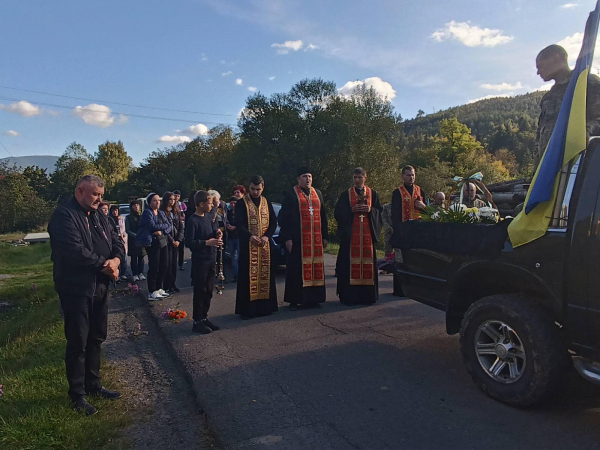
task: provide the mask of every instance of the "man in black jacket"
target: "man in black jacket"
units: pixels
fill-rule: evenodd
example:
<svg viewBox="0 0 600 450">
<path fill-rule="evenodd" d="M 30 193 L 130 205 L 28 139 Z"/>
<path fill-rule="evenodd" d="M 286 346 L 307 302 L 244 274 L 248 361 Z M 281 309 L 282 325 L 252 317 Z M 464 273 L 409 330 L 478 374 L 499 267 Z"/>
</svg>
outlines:
<svg viewBox="0 0 600 450">
<path fill-rule="evenodd" d="M 66 371 L 69 384 L 69 395 L 75 409 L 88 415 L 96 413 L 96 409 L 86 401 L 85 395 L 95 395 L 110 399 L 117 399 L 121 394 L 102 387 L 99 374 L 100 368 L 101 344 L 106 339 L 108 308 L 107 300 L 109 281 L 118 279 L 120 262 L 126 257 L 123 242 L 110 225 L 107 217 L 97 211 L 104 192 L 104 183 L 98 176 L 86 175 L 77 183 L 74 198 L 55 209 L 48 226 L 54 266 L 54 281 L 64 315 L 64 326 L 67 343 L 66 350 Z"/>
</svg>

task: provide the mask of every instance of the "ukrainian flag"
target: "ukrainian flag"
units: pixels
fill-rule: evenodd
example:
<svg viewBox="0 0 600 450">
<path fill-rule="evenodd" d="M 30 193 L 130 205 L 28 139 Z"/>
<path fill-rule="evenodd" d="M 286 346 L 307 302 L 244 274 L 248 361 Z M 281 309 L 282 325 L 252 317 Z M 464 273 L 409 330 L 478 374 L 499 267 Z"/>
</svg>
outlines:
<svg viewBox="0 0 600 450">
<path fill-rule="evenodd" d="M 581 51 L 561 105 L 555 128 L 533 179 L 532 184 L 525 201 L 524 210 L 509 224 L 508 231 L 513 247 L 517 247 L 528 243 L 542 236 L 547 232 L 556 201 L 561 169 L 575 159 L 586 147 L 587 142 L 586 131 L 586 104 L 588 76 L 591 68 L 598 31 L 600 15 L 600 1 L 598 1 L 595 10 L 591 12 L 587 22 Z"/>
</svg>

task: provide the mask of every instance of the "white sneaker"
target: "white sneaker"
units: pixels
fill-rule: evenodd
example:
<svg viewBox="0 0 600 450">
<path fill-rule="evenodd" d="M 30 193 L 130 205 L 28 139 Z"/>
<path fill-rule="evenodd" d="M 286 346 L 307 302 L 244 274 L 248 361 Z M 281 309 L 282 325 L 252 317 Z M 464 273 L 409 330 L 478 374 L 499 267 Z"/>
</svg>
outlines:
<svg viewBox="0 0 600 450">
<path fill-rule="evenodd" d="M 139 279 L 138 275 L 134 275 L 133 277 L 133 281 L 135 282 L 139 281 Z"/>
<path fill-rule="evenodd" d="M 143 273 L 140 273 L 138 279 L 144 281 L 142 280 L 146 280 L 146 278 Z"/>
<path fill-rule="evenodd" d="M 164 298 L 159 292 L 158 290 L 153 292 L 152 292 L 148 298 L 151 301 L 155 301 Z"/>
<path fill-rule="evenodd" d="M 159 289 L 158 291 L 160 295 L 164 298 L 170 297 L 170 294 L 163 290 L 164 289 Z"/>
</svg>

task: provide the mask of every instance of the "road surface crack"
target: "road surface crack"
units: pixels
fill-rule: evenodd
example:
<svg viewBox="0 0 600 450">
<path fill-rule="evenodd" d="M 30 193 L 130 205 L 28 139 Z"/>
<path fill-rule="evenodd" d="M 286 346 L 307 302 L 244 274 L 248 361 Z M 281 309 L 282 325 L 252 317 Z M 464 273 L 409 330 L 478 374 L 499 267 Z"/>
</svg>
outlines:
<svg viewBox="0 0 600 450">
<path fill-rule="evenodd" d="M 324 327 L 334 330 L 337 333 L 344 334 L 348 334 L 348 333 L 340 329 L 330 325 L 326 324 L 320 319 L 317 318 L 316 320 Z"/>
</svg>

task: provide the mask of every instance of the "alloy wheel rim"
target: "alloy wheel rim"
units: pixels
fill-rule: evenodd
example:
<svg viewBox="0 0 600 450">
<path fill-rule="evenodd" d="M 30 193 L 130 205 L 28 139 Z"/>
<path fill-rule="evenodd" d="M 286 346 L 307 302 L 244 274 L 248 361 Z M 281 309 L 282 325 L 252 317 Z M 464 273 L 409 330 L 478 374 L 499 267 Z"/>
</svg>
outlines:
<svg viewBox="0 0 600 450">
<path fill-rule="evenodd" d="M 504 322 L 500 320 L 489 320 L 482 323 L 478 328 L 475 335 L 474 344 L 475 353 L 479 363 L 486 374 L 495 381 L 504 384 L 511 384 L 517 382 L 523 375 L 526 365 L 526 353 L 522 341 L 514 329 Z"/>
</svg>

